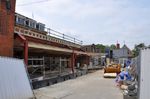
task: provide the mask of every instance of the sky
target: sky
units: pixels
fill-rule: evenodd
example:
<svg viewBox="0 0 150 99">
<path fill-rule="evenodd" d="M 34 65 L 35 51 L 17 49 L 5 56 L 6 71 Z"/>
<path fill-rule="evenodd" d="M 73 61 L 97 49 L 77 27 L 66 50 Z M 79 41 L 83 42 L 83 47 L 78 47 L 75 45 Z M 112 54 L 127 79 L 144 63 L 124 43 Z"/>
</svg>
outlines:
<svg viewBox="0 0 150 99">
<path fill-rule="evenodd" d="M 45 23 L 47 28 L 48 27 L 66 34 L 77 38 L 83 41 L 83 44 L 87 45 L 88 44 L 102 44 L 107 45 L 116 44 L 118 40 L 122 47 L 124 43 L 130 48 L 132 49 L 133 48 L 135 44 L 144 43 L 147 45 L 150 45 L 150 0 L 17 0 L 16 7 L 16 12 L 24 15 L 28 17 L 33 18 L 39 22 Z M 32 2 L 37 2 L 39 1 L 41 3 L 34 3 Z M 41 2 L 41 1 L 45 1 L 46 2 Z"/>
</svg>

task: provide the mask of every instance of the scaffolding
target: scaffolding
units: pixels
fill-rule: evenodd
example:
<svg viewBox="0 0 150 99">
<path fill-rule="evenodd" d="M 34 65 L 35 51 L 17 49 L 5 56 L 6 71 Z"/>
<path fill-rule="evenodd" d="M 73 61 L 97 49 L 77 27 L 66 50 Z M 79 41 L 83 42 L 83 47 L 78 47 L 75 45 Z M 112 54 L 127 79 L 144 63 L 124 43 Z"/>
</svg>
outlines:
<svg viewBox="0 0 150 99">
<path fill-rule="evenodd" d="M 64 59 L 60 57 L 60 61 L 59 59 L 60 63 L 59 61 L 60 65 L 59 63 L 60 69 L 60 74 L 63 72 L 69 72 L 67 71 L 66 70 L 67 67 L 68 69 L 69 59 L 64 58 Z"/>
<path fill-rule="evenodd" d="M 33 57 L 28 59 L 28 68 L 30 75 L 34 77 L 35 76 L 41 76 L 45 77 L 45 66 L 44 62 L 45 64 L 44 60 L 44 56 L 42 57 Z M 38 75 L 33 75 L 36 73 Z"/>
<path fill-rule="evenodd" d="M 60 75 L 63 75 L 71 73 L 71 68 L 69 68 L 69 58 L 55 57 L 46 57 L 42 56 L 44 57 L 33 57 L 28 59 L 28 67 L 29 73 L 31 77 L 31 79 L 42 77 L 42 79 L 44 79 Z"/>
</svg>

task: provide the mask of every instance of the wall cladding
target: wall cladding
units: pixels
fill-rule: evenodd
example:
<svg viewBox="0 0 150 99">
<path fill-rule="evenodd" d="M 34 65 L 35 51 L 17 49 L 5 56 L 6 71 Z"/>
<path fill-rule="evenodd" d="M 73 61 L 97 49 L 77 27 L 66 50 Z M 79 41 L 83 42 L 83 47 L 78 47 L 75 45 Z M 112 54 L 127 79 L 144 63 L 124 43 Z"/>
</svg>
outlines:
<svg viewBox="0 0 150 99">
<path fill-rule="evenodd" d="M 30 85 L 29 78 L 28 78 L 24 63 L 22 60 L 13 59 L 9 58 L 0 57 L 0 67 L 1 65 L 0 74 L 0 78 L 2 79 L 0 85 L 0 99 L 34 99 L 33 93 Z"/>
</svg>

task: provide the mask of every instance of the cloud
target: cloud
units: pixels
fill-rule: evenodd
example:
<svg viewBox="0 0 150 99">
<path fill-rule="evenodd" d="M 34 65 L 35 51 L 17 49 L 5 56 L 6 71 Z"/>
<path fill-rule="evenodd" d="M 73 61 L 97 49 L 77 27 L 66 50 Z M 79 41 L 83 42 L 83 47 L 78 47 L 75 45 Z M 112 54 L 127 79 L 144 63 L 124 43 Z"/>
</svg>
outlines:
<svg viewBox="0 0 150 99">
<path fill-rule="evenodd" d="M 108 44 L 115 43 L 118 39 L 122 44 L 124 40 L 127 42 L 130 47 L 133 47 L 135 43 L 144 42 L 148 44 L 150 41 L 149 37 L 150 37 L 149 31 L 150 21 L 149 19 L 150 15 L 150 8 L 148 4 L 150 3 L 148 0 L 139 1 L 135 0 L 81 0 L 51 0 L 48 2 L 44 2 L 39 4 L 24 6 L 18 6 L 17 8 L 17 12 L 21 13 L 27 16 L 32 17 L 32 13 L 34 13 L 35 19 L 46 24 L 49 27 L 65 33 L 72 36 L 78 37 L 83 40 L 85 44 L 90 43 L 101 43 Z M 17 0 L 17 4 L 21 4 L 23 3 L 35 1 L 36 0 Z"/>
</svg>

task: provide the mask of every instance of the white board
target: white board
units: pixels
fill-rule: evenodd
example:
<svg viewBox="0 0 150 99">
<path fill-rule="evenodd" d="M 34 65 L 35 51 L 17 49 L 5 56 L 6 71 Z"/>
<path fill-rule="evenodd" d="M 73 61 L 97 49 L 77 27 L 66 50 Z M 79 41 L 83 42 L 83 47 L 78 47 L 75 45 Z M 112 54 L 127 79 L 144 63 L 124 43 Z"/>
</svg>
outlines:
<svg viewBox="0 0 150 99">
<path fill-rule="evenodd" d="M 33 91 L 32 91 L 26 71 L 25 66 L 23 60 L 19 60 L 15 59 L 7 58 L 0 57 L 0 99 L 32 99 L 33 97 Z"/>
</svg>

